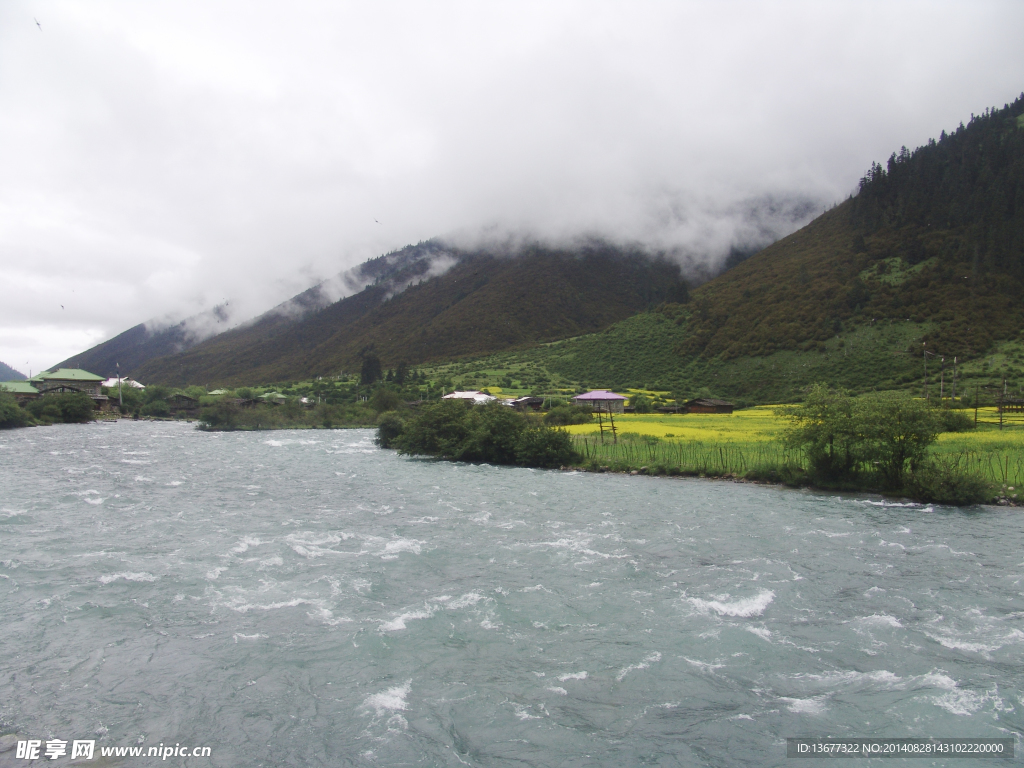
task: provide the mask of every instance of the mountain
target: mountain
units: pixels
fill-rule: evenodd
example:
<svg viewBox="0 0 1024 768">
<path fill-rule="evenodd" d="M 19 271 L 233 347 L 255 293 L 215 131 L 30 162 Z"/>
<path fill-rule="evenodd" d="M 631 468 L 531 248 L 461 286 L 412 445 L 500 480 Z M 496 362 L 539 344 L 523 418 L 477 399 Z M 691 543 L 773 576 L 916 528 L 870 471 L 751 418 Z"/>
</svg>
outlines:
<svg viewBox="0 0 1024 768">
<path fill-rule="evenodd" d="M 130 371 L 138 380 L 176 385 L 188 383 L 235 384 L 305 378 L 358 369 L 362 352 L 372 349 L 387 368 L 489 353 L 504 349 L 593 332 L 664 301 L 685 299 L 687 288 L 676 264 L 635 251 L 597 242 L 567 250 L 530 246 L 512 256 L 484 250 L 463 251 L 432 240 L 380 258 L 380 263 L 365 268 L 379 273 L 362 291 L 330 303 L 319 286 L 249 324 L 208 338 L 179 353 L 151 358 Z M 97 348 L 74 358 L 79 361 L 99 352 Z"/>
<path fill-rule="evenodd" d="M 988 111 L 911 153 L 905 148 L 864 175 L 857 195 L 692 292 L 688 304 L 670 303 L 626 320 L 598 334 L 535 349 L 507 361 L 509 366 L 536 365 L 561 381 L 594 386 L 649 387 L 690 394 L 700 390 L 728 397 L 764 402 L 795 399 L 806 385 L 819 379 L 858 390 L 923 386 L 927 365 L 929 386 L 936 393 L 943 384 L 946 395 L 954 361 L 974 383 L 1006 384 L 1016 392 L 1024 382 L 1024 94 L 1012 104 Z"/>
<path fill-rule="evenodd" d="M 123 375 L 137 376 L 144 363 L 155 358 L 178 354 L 191 348 L 211 337 L 231 329 L 233 324 L 228 305 L 222 305 L 170 325 L 155 323 L 139 324 L 107 341 L 65 360 L 55 367 L 79 367 L 99 374 L 113 376 L 118 364 Z M 338 275 L 331 280 L 320 283 L 286 301 L 245 325 L 250 337 L 273 332 L 298 320 L 312 312 L 328 306 L 340 295 L 351 294 L 370 284 L 388 282 L 395 291 L 401 288 L 403 281 L 426 276 L 444 254 L 435 244 L 422 244 L 370 260 Z"/>
<path fill-rule="evenodd" d="M 2 362 L 0 362 L 0 381 L 10 381 L 23 380 L 27 378 L 26 376 Z"/>
</svg>

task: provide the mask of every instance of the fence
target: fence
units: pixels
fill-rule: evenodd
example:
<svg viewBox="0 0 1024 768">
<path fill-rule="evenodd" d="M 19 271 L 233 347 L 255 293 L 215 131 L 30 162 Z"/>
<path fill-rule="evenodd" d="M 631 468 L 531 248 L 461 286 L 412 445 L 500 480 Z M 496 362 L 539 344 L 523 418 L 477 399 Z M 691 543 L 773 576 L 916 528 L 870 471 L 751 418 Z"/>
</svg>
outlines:
<svg viewBox="0 0 1024 768">
<path fill-rule="evenodd" d="M 726 443 L 718 444 L 695 441 L 659 440 L 628 434 L 620 436 L 617 443 L 601 441 L 597 436 L 581 435 L 574 438 L 576 450 L 583 456 L 584 462 L 607 466 L 617 469 L 637 469 L 643 466 L 681 473 L 719 476 L 728 474 L 743 475 L 749 472 L 778 470 L 784 467 L 805 468 L 805 458 L 802 452 L 791 450 L 776 442 Z M 947 470 L 979 475 L 999 486 L 1024 487 L 1024 453 L 1011 447 L 989 450 L 957 449 L 949 450 L 936 446 L 932 453 Z"/>
<path fill-rule="evenodd" d="M 744 444 L 706 444 L 701 441 L 678 441 L 650 439 L 626 434 L 620 435 L 617 443 L 601 441 L 599 437 L 583 435 L 575 437 L 575 447 L 585 461 L 612 466 L 638 468 L 642 466 L 661 467 L 687 473 L 708 474 L 744 474 L 752 470 L 778 468 L 784 466 L 803 466 L 803 457 L 800 452 L 790 450 L 776 442 L 755 442 Z"/>
</svg>

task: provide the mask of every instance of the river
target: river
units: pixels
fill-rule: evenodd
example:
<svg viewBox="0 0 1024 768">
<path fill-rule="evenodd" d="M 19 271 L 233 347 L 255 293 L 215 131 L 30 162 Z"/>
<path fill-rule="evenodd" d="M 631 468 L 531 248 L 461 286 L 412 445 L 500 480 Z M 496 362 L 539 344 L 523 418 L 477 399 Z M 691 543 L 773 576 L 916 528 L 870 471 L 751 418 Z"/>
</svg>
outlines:
<svg viewBox="0 0 1024 768">
<path fill-rule="evenodd" d="M 1024 545 L 1020 509 L 985 507 L 964 510 L 717 481 L 584 474 L 409 459 L 374 447 L 371 430 L 202 433 L 185 424 L 126 422 L 16 430 L 0 436 L 0 731 L 20 739 L 94 740 L 97 746 L 176 744 L 211 748 L 209 757 L 171 758 L 166 764 L 198 766 L 706 766 L 783 765 L 789 736 L 1017 737 L 1023 727 Z M 128 757 L 104 759 L 106 765 L 154 764 Z M 7 748 L 0 764 L 28 765 Z"/>
</svg>

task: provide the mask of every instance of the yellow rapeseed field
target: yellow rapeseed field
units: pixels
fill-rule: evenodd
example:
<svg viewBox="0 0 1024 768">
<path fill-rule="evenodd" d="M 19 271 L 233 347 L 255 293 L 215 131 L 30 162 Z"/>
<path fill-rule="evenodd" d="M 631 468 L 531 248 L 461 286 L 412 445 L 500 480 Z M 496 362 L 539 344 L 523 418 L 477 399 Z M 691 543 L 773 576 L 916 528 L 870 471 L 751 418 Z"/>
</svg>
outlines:
<svg viewBox="0 0 1024 768">
<path fill-rule="evenodd" d="M 623 414 L 614 416 L 615 426 L 620 433 L 632 433 L 654 436 L 663 439 L 720 443 L 749 443 L 775 440 L 778 434 L 785 426 L 785 421 L 774 414 L 774 406 L 760 406 L 739 411 L 729 414 Z M 596 419 L 591 423 L 566 428 L 573 434 L 599 434 L 599 427 Z"/>
<path fill-rule="evenodd" d="M 739 471 L 747 466 L 775 455 L 789 455 L 782 443 L 781 436 L 787 426 L 787 420 L 778 413 L 778 406 L 760 406 L 725 414 L 623 414 L 615 416 L 615 425 L 621 440 L 618 448 L 612 444 L 611 434 L 606 432 L 604 443 L 598 440 L 599 428 L 597 421 L 567 428 L 577 439 L 578 445 L 613 460 L 624 451 L 631 451 L 638 435 L 659 438 L 667 453 L 682 451 L 678 461 L 719 461 L 728 471 Z M 998 414 L 990 408 L 979 410 L 979 428 L 966 432 L 940 434 L 932 451 L 936 456 L 959 457 L 991 480 L 1005 484 L 1024 484 L 1024 420 L 1016 418 L 1015 423 L 1001 430 L 993 422 L 998 422 Z M 652 446 L 645 451 L 656 451 Z"/>
</svg>

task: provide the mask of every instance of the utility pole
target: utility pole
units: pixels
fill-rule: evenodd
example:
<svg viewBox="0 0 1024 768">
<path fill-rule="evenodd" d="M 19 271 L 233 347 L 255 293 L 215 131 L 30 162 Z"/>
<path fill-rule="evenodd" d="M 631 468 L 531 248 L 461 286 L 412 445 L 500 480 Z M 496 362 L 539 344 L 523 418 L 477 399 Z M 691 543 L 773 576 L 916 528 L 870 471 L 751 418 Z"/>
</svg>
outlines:
<svg viewBox="0 0 1024 768">
<path fill-rule="evenodd" d="M 978 419 L 978 385 L 976 385 L 975 407 L 974 410 L 974 419 L 975 427 L 977 427 Z"/>
<path fill-rule="evenodd" d="M 122 390 L 122 384 L 119 369 L 119 364 L 115 362 L 116 368 L 116 373 L 118 381 L 119 408 L 123 407 Z"/>
<path fill-rule="evenodd" d="M 927 355 L 926 342 L 923 342 L 923 352 L 924 374 L 924 397 L 927 401 L 929 396 L 928 389 Z"/>
<path fill-rule="evenodd" d="M 954 355 L 953 368 L 952 398 L 955 402 L 956 396 L 957 367 L 957 357 Z"/>
<path fill-rule="evenodd" d="M 939 359 L 941 360 L 940 379 L 940 406 L 943 402 L 944 396 L 944 355 Z"/>
<path fill-rule="evenodd" d="M 1005 408 L 1006 392 L 1006 381 L 1004 377 L 1003 382 L 1003 392 L 999 402 L 999 427 L 1001 431 L 1003 428 L 1004 412 Z"/>
</svg>

